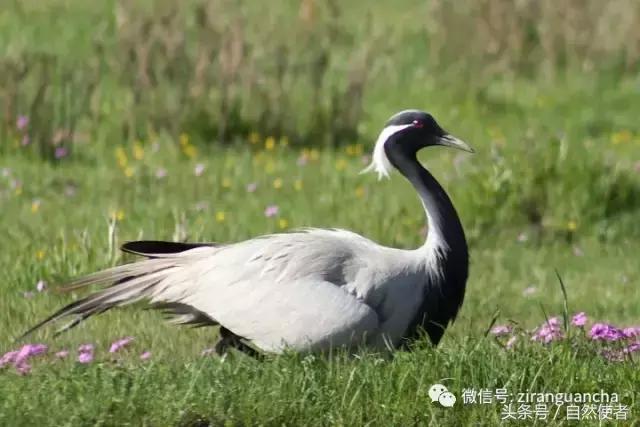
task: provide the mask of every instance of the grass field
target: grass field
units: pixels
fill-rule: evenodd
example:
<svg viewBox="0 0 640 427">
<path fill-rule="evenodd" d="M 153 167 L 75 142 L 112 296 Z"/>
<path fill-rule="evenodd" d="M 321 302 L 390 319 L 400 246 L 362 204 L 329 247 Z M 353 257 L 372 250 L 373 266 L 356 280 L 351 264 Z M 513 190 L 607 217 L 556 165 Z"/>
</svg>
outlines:
<svg viewBox="0 0 640 427">
<path fill-rule="evenodd" d="M 89 116 L 77 116 L 73 109 L 82 105 L 53 82 L 40 110 L 30 101 L 37 98 L 38 76 L 1 88 L 6 115 L 0 142 L 1 269 L 0 353 L 20 348 L 12 339 L 76 295 L 55 293 L 55 286 L 78 275 L 131 260 L 117 252 L 119 243 L 140 238 L 227 242 L 307 226 L 348 228 L 389 246 L 414 248 L 424 241 L 424 214 L 415 193 L 399 174 L 379 183 L 374 175 L 359 175 L 384 120 L 399 109 L 428 109 L 448 131 L 474 145 L 474 156 L 432 147 L 419 156 L 449 192 L 461 217 L 470 244 L 471 267 L 465 302 L 458 318 L 435 350 L 425 341 L 393 357 L 361 352 L 356 357 L 338 352 L 329 358 L 288 354 L 259 362 L 234 354 L 222 361 L 207 352 L 216 340 L 216 330 L 180 328 L 163 323 L 160 314 L 135 306 L 108 312 L 55 339 L 51 328 L 38 333 L 28 342 L 48 344 L 47 354 L 32 358 L 30 371 L 24 375 L 8 364 L 0 369 L 0 425 L 181 425 L 493 425 L 503 422 L 507 412 L 500 402 L 463 404 L 463 391 L 505 388 L 511 393 L 617 393 L 621 401 L 608 413 L 583 414 L 583 423 L 632 425 L 639 416 L 640 352 L 629 352 L 620 361 L 610 356 L 638 339 L 598 340 L 589 337 L 593 324 L 602 322 L 622 327 L 640 326 L 639 254 L 640 176 L 640 81 L 634 72 L 613 67 L 586 73 L 570 68 L 554 78 L 525 76 L 521 71 L 493 76 L 475 62 L 480 82 L 469 82 L 470 71 L 434 73 L 433 57 L 425 68 L 414 59 L 424 47 L 417 42 L 398 67 L 382 67 L 368 78 L 356 122 L 339 122 L 340 132 L 333 133 L 331 120 L 317 124 L 297 120 L 314 112 L 304 101 L 314 90 L 292 84 L 272 107 L 264 98 L 254 105 L 297 124 L 271 128 L 254 117 L 262 116 L 250 108 L 241 119 L 227 113 L 227 144 L 210 143 L 220 131 L 202 125 L 221 116 L 203 116 L 197 109 L 176 113 L 178 129 L 154 127 L 173 116 L 162 109 L 173 87 L 170 79 L 149 90 L 158 97 L 135 106 L 125 83 L 108 73 L 100 80 L 103 105 L 91 97 Z M 5 59 L 38 50 L 36 26 L 46 24 L 41 10 L 30 23 L 14 9 L 0 13 L 0 22 L 9 22 L 13 12 L 25 25 L 24 35 L 5 25 Z M 515 424 L 565 425 L 573 408 L 552 406 L 545 421 L 541 408 L 515 402 Z M 546 344 L 531 339 L 532 332 L 552 316 L 571 316 L 580 311 L 588 315 L 587 325 L 561 328 L 565 337 Z M 433 383 L 444 383 L 458 400 L 452 409 L 431 401 L 427 392 Z M 64 39 L 81 47 L 87 23 L 75 17 Z M 401 12 L 381 9 L 372 13 L 372 23 L 404 19 Z M 412 32 L 398 30 L 383 48 L 405 46 Z M 95 344 L 94 361 L 80 364 L 78 346 Z M 119 352 L 109 353 L 110 343 L 127 336 L 135 339 Z M 74 123 L 76 134 L 55 139 L 67 119 Z M 69 1 L 90 22 L 101 14 Z M 497 337 L 489 328 L 509 324 L 510 334 Z M 358 13 L 348 8 L 338 22 L 354 22 Z M 60 69 L 74 62 L 57 51 Z M 381 62 L 403 55 L 386 50 Z M 90 49 L 78 48 L 78 57 L 91 56 Z M 47 116 L 59 106 L 68 114 Z M 565 300 L 556 271 L 560 274 L 567 296 Z M 215 94 L 205 98 L 214 104 L 220 100 Z M 146 102 L 158 110 L 139 108 Z"/>
</svg>

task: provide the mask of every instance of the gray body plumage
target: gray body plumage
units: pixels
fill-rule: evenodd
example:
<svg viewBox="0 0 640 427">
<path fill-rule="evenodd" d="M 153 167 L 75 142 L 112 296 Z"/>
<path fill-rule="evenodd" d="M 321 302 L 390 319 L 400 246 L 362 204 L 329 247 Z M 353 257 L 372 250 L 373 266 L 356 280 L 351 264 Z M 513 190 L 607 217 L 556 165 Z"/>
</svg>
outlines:
<svg viewBox="0 0 640 427">
<path fill-rule="evenodd" d="M 362 345 L 376 349 L 401 347 L 417 336 L 420 329 L 424 328 L 436 345 L 447 324 L 454 319 L 463 299 L 468 267 L 468 255 L 463 231 L 454 209 L 444 191 L 424 168 L 392 147 L 385 147 L 387 160 L 412 182 L 423 202 L 429 222 L 427 242 L 416 250 L 407 250 L 385 247 L 350 231 L 335 229 L 313 229 L 263 236 L 241 242 L 223 245 L 135 242 L 125 245 L 124 249 L 148 257 L 143 260 L 102 271 L 70 283 L 71 289 L 97 283 L 112 285 L 66 307 L 28 331 L 67 316 L 76 316 L 70 327 L 95 314 L 143 299 L 173 316 L 176 322 L 200 325 L 219 325 L 232 336 L 239 337 L 265 352 L 279 353 L 288 348 L 298 351 L 321 351 L 336 347 L 354 347 Z M 386 144 L 396 135 L 403 135 L 403 128 L 396 132 L 394 127 L 378 144 Z"/>
</svg>

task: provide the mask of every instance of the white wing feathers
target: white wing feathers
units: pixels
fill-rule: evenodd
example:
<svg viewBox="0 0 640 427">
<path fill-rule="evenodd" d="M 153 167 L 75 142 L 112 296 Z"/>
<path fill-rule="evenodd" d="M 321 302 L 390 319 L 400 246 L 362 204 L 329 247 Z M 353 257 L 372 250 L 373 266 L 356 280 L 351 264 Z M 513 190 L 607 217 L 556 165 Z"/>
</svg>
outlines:
<svg viewBox="0 0 640 427">
<path fill-rule="evenodd" d="M 82 286 L 98 283 L 121 281 L 64 308 L 32 329 L 70 315 L 80 316 L 71 326 L 90 316 L 114 307 L 145 299 L 160 306 L 179 305 L 181 318 L 188 322 L 208 316 L 211 324 L 219 323 L 237 335 L 250 341 L 264 351 L 279 352 L 288 347 L 298 350 L 316 350 L 337 346 L 364 343 L 383 345 L 381 333 L 389 332 L 391 341 L 397 341 L 418 306 L 420 286 L 416 286 L 417 274 L 401 265 L 406 265 L 406 256 L 393 256 L 403 251 L 382 247 L 363 237 L 349 231 L 312 229 L 307 231 L 266 236 L 222 247 L 199 247 L 174 254 L 140 261 L 106 270 L 76 281 L 72 286 Z M 402 308 L 395 304 L 411 305 Z"/>
</svg>

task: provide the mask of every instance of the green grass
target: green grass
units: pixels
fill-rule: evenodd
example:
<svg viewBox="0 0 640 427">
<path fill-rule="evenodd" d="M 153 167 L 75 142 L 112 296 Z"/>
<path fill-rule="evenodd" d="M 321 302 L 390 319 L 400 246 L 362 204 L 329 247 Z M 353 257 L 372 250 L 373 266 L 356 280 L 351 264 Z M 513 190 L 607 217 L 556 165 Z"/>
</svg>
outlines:
<svg viewBox="0 0 640 427">
<path fill-rule="evenodd" d="M 85 367 L 72 360 L 35 362 L 32 374 L 23 378 L 9 369 L 0 373 L 0 423 L 15 425 L 198 425 L 198 420 L 212 424 L 317 425 L 495 424 L 501 420 L 501 405 L 460 405 L 448 410 L 431 403 L 426 393 L 433 382 L 443 382 L 460 398 L 463 389 L 507 387 L 511 392 L 618 392 L 626 405 L 635 405 L 639 378 L 637 362 L 609 363 L 581 338 L 549 346 L 521 341 L 514 350 L 507 350 L 485 333 L 498 309 L 498 323 L 515 322 L 529 330 L 544 322 L 544 315 L 562 314 L 563 298 L 554 270 L 559 269 L 567 288 L 570 313 L 584 310 L 594 319 L 625 325 L 640 323 L 637 284 L 638 232 L 629 219 L 638 214 L 633 201 L 609 215 L 595 208 L 613 184 L 634 192 L 638 176 L 623 167 L 628 152 L 638 153 L 638 141 L 613 145 L 605 135 L 591 152 L 580 139 L 571 141 L 570 155 L 563 161 L 551 149 L 533 150 L 525 162 L 521 149 L 481 135 L 485 122 L 469 120 L 463 124 L 479 154 L 460 157 L 444 149 L 430 149 L 421 155 L 451 194 L 470 236 L 471 270 L 466 301 L 458 319 L 436 350 L 421 342 L 415 351 L 389 359 L 365 352 L 358 358 L 281 356 L 259 363 L 237 356 L 222 363 L 213 357 L 201 358 L 200 352 L 215 342 L 215 330 L 179 328 L 162 323 L 160 314 L 133 307 L 105 314 L 54 340 L 49 329 L 34 338 L 57 349 L 74 349 L 84 341 L 98 344 L 97 362 Z M 0 322 L 0 350 L 12 349 L 11 338 L 73 297 L 49 291 L 24 298 L 41 278 L 52 284 L 126 260 L 109 250 L 109 216 L 119 213 L 113 244 L 139 238 L 233 241 L 280 230 L 280 220 L 286 220 L 286 227 L 335 226 L 352 229 L 387 245 L 414 247 L 422 242 L 423 212 L 410 186 L 397 174 L 389 181 L 377 182 L 373 175 L 358 175 L 363 160 L 340 151 L 323 150 L 305 166 L 295 164 L 300 151 L 277 145 L 273 152 L 247 142 L 229 149 L 200 147 L 195 159 L 189 159 L 174 142 L 161 136 L 158 141 L 143 141 L 143 157 L 136 161 L 131 145 L 123 148 L 135 175 L 127 178 L 116 160 L 118 148 L 82 146 L 68 158 L 53 164 L 17 148 L 3 158 L 0 166 L 12 170 L 0 183 L 3 212 L 0 234 L 5 237 L 0 263 L 4 276 Z M 536 191 L 545 195 L 541 221 L 529 222 L 526 209 L 514 201 Z M 114 359 L 106 352 L 111 341 L 129 335 L 136 337 L 131 349 Z M 617 179 L 597 174 L 606 164 L 623 170 Z M 263 211 L 268 204 L 278 204 L 281 213 L 275 218 L 264 218 Z M 557 180 L 535 178 L 536 167 L 553 170 Z M 201 177 L 194 176 L 194 166 L 200 162 L 207 166 Z M 150 362 L 137 360 L 144 349 L 154 353 Z M 11 184 L 12 178 L 22 181 L 18 195 Z M 166 178 L 155 178 L 158 167 L 167 169 Z M 253 194 L 245 190 L 252 181 L 259 185 Z M 576 231 L 567 231 L 567 221 L 576 221 Z M 523 123 L 514 118 L 511 127 L 516 130 Z M 64 195 L 69 186 L 76 188 L 73 196 Z M 534 286 L 535 293 L 525 296 L 523 290 Z M 502 160 L 489 160 L 503 149 Z M 583 216 L 572 205 L 589 209 Z M 281 178 L 282 188 L 273 186 Z"/>
<path fill-rule="evenodd" d="M 165 324 L 161 316 L 138 305 L 106 313 L 57 338 L 47 328 L 30 339 L 50 345 L 50 352 L 69 348 L 69 359 L 37 358 L 29 375 L 20 377 L 13 368 L 0 369 L 0 425 L 108 425 L 193 426 L 216 425 L 494 425 L 501 422 L 501 404 L 462 405 L 462 390 L 506 388 L 511 392 L 616 392 L 631 411 L 630 420 L 638 418 L 639 353 L 623 362 L 608 362 L 578 328 L 569 329 L 570 339 L 544 346 L 521 336 L 513 350 L 486 332 L 494 322 L 530 332 L 549 316 L 585 311 L 591 320 L 639 326 L 640 178 L 640 83 L 634 51 L 618 45 L 615 37 L 571 51 L 573 34 L 585 34 L 615 18 L 592 7 L 579 10 L 592 17 L 544 30 L 534 8 L 511 14 L 509 2 L 485 2 L 499 8 L 484 21 L 483 6 L 455 9 L 440 1 L 429 4 L 407 0 L 363 12 L 357 1 L 341 7 L 317 3 L 311 18 L 297 2 L 283 1 L 267 8 L 255 2 L 217 2 L 207 22 L 196 25 L 201 0 L 192 0 L 179 7 L 148 1 L 141 9 L 111 0 L 89 8 L 76 0 L 12 3 L 0 15 L 0 102 L 3 114 L 0 124 L 0 272 L 0 353 L 16 348 L 15 336 L 80 294 L 56 294 L 55 286 L 77 276 L 134 259 L 118 253 L 117 246 L 126 240 L 151 239 L 231 242 L 298 227 L 343 227 L 390 246 L 414 248 L 424 241 L 424 214 L 414 191 L 397 173 L 389 182 L 358 174 L 382 124 L 392 113 L 409 107 L 431 111 L 444 128 L 477 148 L 474 156 L 433 147 L 419 156 L 449 192 L 462 219 L 470 245 L 471 267 L 466 299 L 458 318 L 435 350 L 423 339 L 414 350 L 387 357 L 362 351 L 355 357 L 341 353 L 326 357 L 285 354 L 259 363 L 236 354 L 223 361 L 200 353 L 215 343 L 217 330 L 180 328 Z M 222 51 L 240 40 L 246 50 L 226 85 L 220 84 Z M 444 383 L 459 399 L 454 408 L 446 409 L 428 399 L 430 385 Z M 96 343 L 96 361 L 86 366 L 76 362 L 76 348 L 83 343 Z M 55 161 L 52 140 L 61 129 L 73 133 L 59 142 L 70 151 L 67 157 Z M 136 337 L 131 346 L 116 356 L 108 354 L 109 343 L 124 336 Z M 158 43 L 147 62 L 142 53 L 147 38 L 140 35 L 148 25 Z M 161 46 L 184 33 L 186 44 L 171 55 Z M 211 55 L 209 68 L 196 79 L 200 49 Z M 565 425 L 564 411 L 553 421 L 520 420 L 517 424 Z M 296 164 L 305 147 L 319 147 L 304 166 Z M 19 114 L 30 115 L 27 131 L 18 130 L 14 122 Z M 502 17 L 523 21 L 526 31 L 514 32 Z M 509 48 L 487 55 L 487 38 Z M 264 209 L 273 203 L 281 208 L 277 217 L 265 218 Z M 633 17 L 634 3 L 617 2 L 618 9 Z M 50 284 L 46 293 L 34 292 L 39 279 Z M 265 150 L 267 136 L 275 135 L 275 150 Z M 541 10 L 557 20 L 562 7 Z M 184 132 L 197 153 L 178 142 Z M 566 302 L 555 271 L 559 271 L 568 293 Z M 25 132 L 32 137 L 30 146 L 19 144 Z M 138 356 L 148 349 L 153 358 L 142 362 Z M 206 166 L 200 177 L 193 173 L 197 163 Z M 637 32 L 633 25 L 626 25 L 630 41 Z M 149 72 L 155 78 L 146 86 L 141 82 Z M 290 139 L 286 147 L 279 143 L 282 134 Z"/>
</svg>

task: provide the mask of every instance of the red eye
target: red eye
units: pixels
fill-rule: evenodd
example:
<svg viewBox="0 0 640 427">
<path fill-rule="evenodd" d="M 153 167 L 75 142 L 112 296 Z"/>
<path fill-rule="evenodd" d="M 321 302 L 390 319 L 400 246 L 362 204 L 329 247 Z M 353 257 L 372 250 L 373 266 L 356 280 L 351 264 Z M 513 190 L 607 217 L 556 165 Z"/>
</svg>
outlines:
<svg viewBox="0 0 640 427">
<path fill-rule="evenodd" d="M 414 120 L 412 123 L 413 126 L 418 128 L 422 128 L 424 127 L 424 123 L 423 123 L 418 120 Z"/>
</svg>

